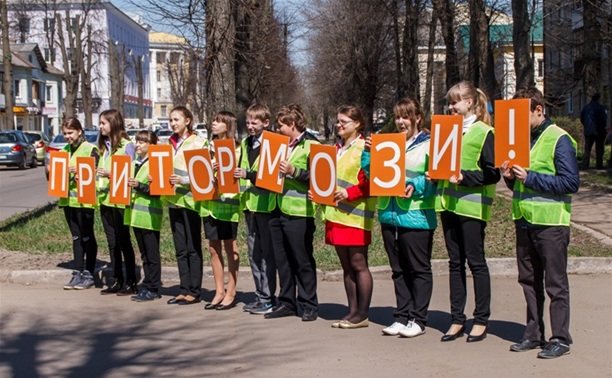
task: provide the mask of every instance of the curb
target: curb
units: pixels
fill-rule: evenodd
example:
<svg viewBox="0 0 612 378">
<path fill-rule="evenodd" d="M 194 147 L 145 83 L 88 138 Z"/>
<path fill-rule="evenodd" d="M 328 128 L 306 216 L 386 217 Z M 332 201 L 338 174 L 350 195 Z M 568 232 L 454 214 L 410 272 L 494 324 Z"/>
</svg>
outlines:
<svg viewBox="0 0 612 378">
<path fill-rule="evenodd" d="M 0 282 L 27 285 L 63 285 L 70 277 L 70 269 L 44 270 L 25 270 L 9 271 L 0 269 Z M 569 274 L 612 274 L 612 257 L 569 257 L 567 270 Z M 496 258 L 487 260 L 491 276 L 517 276 L 516 258 Z M 327 271 L 317 270 L 317 277 L 319 281 L 336 282 L 343 281 L 343 270 Z M 448 260 L 432 260 L 432 270 L 434 277 L 448 276 Z M 387 266 L 370 267 L 371 274 L 375 280 L 391 280 L 391 269 Z M 165 284 L 179 282 L 178 269 L 173 267 L 162 267 L 162 280 Z M 109 267 L 96 272 L 98 282 L 107 282 L 112 272 Z M 204 268 L 204 281 L 212 281 L 212 270 L 208 267 Z M 241 275 L 249 277 L 250 269 L 246 267 L 240 267 Z M 468 276 L 471 275 L 468 268 Z"/>
</svg>

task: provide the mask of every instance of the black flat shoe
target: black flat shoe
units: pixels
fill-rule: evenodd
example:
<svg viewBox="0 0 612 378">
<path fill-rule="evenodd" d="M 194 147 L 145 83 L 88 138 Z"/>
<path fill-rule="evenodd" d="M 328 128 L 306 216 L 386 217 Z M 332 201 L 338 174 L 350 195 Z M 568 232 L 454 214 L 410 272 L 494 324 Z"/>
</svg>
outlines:
<svg viewBox="0 0 612 378">
<path fill-rule="evenodd" d="M 173 304 L 177 304 L 180 302 L 178 301 L 184 300 L 184 297 L 179 299 L 180 298 L 174 297 L 170 298 L 167 302 L 167 304 L 171 305 Z"/>
<path fill-rule="evenodd" d="M 470 343 L 473 342 L 478 342 L 484 340 L 487 336 L 487 329 L 485 329 L 482 334 L 481 334 L 477 336 L 468 335 L 466 342 Z"/>
<path fill-rule="evenodd" d="M 465 325 L 462 325 L 462 326 L 458 332 L 454 334 L 446 334 L 442 336 L 441 341 L 444 342 L 453 341 L 457 339 L 458 338 L 463 336 L 465 331 Z"/>
<path fill-rule="evenodd" d="M 207 310 L 214 310 L 220 305 L 220 301 L 219 303 L 214 303 L 210 302 L 210 303 L 205 304 L 204 309 Z"/>
<path fill-rule="evenodd" d="M 226 305 L 220 304 L 218 304 L 215 309 L 219 311 L 228 310 L 235 307 L 236 305 L 236 300 L 234 299 L 231 303 Z"/>
<path fill-rule="evenodd" d="M 191 300 L 185 299 L 179 300 L 177 304 L 180 305 L 187 305 L 196 304 L 202 301 L 201 300 L 200 298 L 195 298 Z"/>
</svg>

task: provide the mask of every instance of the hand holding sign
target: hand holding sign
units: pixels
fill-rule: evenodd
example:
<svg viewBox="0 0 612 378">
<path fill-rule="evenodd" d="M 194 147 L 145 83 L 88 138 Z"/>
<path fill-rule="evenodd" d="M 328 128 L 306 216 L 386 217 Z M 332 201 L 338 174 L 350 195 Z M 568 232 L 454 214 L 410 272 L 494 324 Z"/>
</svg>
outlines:
<svg viewBox="0 0 612 378">
<path fill-rule="evenodd" d="M 516 164 L 525 167 L 529 167 L 530 135 L 530 99 L 524 97 L 523 99 L 503 100 L 495 100 L 495 107 L 496 118 L 495 123 L 495 166 L 500 167 L 506 161 L 510 161 L 510 167 Z"/>
<path fill-rule="evenodd" d="M 433 115 L 431 122 L 430 157 L 428 171 L 427 175 L 428 179 L 439 179 L 448 180 L 452 178 L 456 182 L 460 182 L 462 178 L 461 173 L 461 153 L 462 133 L 463 117 L 459 115 Z"/>
</svg>

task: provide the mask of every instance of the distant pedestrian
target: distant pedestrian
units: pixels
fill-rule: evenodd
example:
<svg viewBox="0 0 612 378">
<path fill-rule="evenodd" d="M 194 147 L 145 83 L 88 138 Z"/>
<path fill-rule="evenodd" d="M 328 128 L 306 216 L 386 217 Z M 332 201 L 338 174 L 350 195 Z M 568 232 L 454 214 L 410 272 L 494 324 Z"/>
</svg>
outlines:
<svg viewBox="0 0 612 378">
<path fill-rule="evenodd" d="M 584 106 L 581 112 L 580 119 L 583 126 L 584 143 L 584 150 L 581 164 L 581 168 L 585 169 L 589 169 L 590 165 L 590 156 L 593 144 L 595 144 L 596 162 L 596 169 L 603 169 L 603 163 L 604 145 L 607 134 L 606 125 L 607 127 L 607 113 L 605 107 L 599 103 L 600 97 L 600 93 L 595 93 L 588 104 Z"/>
<path fill-rule="evenodd" d="M 135 153 L 135 146 L 130 140 L 125 130 L 124 118 L 115 108 L 101 112 L 99 119 L 99 134 L 98 145 L 101 155 L 97 170 L 97 174 L 99 178 L 99 192 L 98 199 L 102 221 L 107 239 L 115 281 L 105 289 L 101 291 L 101 295 L 115 294 L 121 296 L 137 294 L 137 287 L 135 253 L 131 241 L 129 226 L 124 225 L 124 205 L 110 203 L 110 184 L 111 156 L 116 155 L 127 155 L 134 159 Z M 123 271 L 123 260 L 125 264 L 125 277 Z"/>
<path fill-rule="evenodd" d="M 98 148 L 85 140 L 82 126 L 78 119 L 69 116 L 63 123 L 61 129 L 67 144 L 62 150 L 69 152 L 69 198 L 60 198 L 59 206 L 63 208 L 65 217 L 71 233 L 73 246 L 74 268 L 72 279 L 63 288 L 67 290 L 74 289 L 87 289 L 94 286 L 93 274 L 95 269 L 98 248 L 94 231 L 94 209 L 98 206 L 79 203 L 77 197 L 77 157 L 94 157 L 96 165 L 99 157 Z"/>
<path fill-rule="evenodd" d="M 160 233 L 163 220 L 163 208 L 160 196 L 150 195 L 148 150 L 150 145 L 157 144 L 157 136 L 149 130 L 140 130 L 135 137 L 137 159 L 133 160 L 132 167 L 135 176 L 128 179 L 128 184 L 132 189 L 131 205 L 125 208 L 124 223 L 132 227 L 141 255 L 144 274 L 141 289 L 137 295 L 131 297 L 132 301 L 143 302 L 151 301 L 161 298 L 160 290 L 161 284 Z"/>
<path fill-rule="evenodd" d="M 501 169 L 506 185 L 513 190 L 512 215 L 515 222 L 518 272 L 518 280 L 523 289 L 527 305 L 527 322 L 522 340 L 510 347 L 511 351 L 520 352 L 542 348 L 537 357 L 548 359 L 559 357 L 569 353 L 572 340 L 569 331 L 570 310 L 569 295 L 569 283 L 567 274 L 568 246 L 570 239 L 571 195 L 579 190 L 579 175 L 576 154 L 576 142 L 562 129 L 553 124 L 544 114 L 544 101 L 542 93 L 537 88 L 527 88 L 518 91 L 513 98 L 529 98 L 531 102 L 530 124 L 531 134 L 530 163 L 529 168 L 525 169 L 517 165 L 510 167 L 508 160 L 502 164 Z M 550 321 L 552 336 L 549 342 L 545 343 L 544 314 L 545 291 L 550 299 Z"/>
</svg>

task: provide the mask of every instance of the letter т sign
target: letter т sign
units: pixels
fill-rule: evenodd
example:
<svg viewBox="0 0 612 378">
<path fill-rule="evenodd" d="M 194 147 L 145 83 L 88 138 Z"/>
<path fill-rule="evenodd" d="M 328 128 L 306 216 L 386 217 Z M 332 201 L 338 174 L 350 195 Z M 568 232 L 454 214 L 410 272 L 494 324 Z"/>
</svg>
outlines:
<svg viewBox="0 0 612 378">
<path fill-rule="evenodd" d="M 150 186 L 150 191 L 151 195 L 174 195 L 175 191 L 174 186 L 170 184 L 170 177 L 173 173 L 173 153 L 171 145 L 150 145 L 148 150 L 149 162 L 149 172 L 152 179 Z"/>
<path fill-rule="evenodd" d="M 457 115 L 433 115 L 431 123 L 430 154 L 428 172 L 430 178 L 435 179 L 447 180 L 454 175 L 459 176 L 461 169 L 461 151 L 463 120 L 463 116 Z"/>
</svg>

